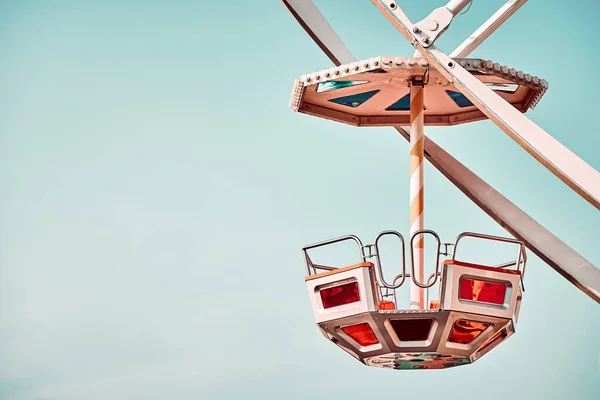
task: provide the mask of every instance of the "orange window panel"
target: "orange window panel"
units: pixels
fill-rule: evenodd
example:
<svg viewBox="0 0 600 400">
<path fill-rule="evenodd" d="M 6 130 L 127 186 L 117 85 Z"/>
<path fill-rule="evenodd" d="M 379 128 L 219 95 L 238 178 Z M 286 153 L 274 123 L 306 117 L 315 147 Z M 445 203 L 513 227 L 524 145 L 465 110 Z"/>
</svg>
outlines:
<svg viewBox="0 0 600 400">
<path fill-rule="evenodd" d="M 460 287 L 459 298 L 463 300 L 469 300 L 490 303 L 500 305 L 504 304 L 507 290 L 507 285 L 503 283 L 492 282 L 470 278 L 460 278 Z"/>
<path fill-rule="evenodd" d="M 349 336 L 362 346 L 368 346 L 379 343 L 372 329 L 368 323 L 363 323 L 355 325 L 347 326 L 341 328 L 343 332 Z"/>
<path fill-rule="evenodd" d="M 359 287 L 357 282 L 350 282 L 344 284 L 332 287 L 320 289 L 320 295 L 324 309 L 360 301 Z"/>
<path fill-rule="evenodd" d="M 448 341 L 450 342 L 462 344 L 469 344 L 479 336 L 491 324 L 466 320 L 461 319 L 456 321 L 453 325 L 452 329 L 449 336 Z"/>
</svg>

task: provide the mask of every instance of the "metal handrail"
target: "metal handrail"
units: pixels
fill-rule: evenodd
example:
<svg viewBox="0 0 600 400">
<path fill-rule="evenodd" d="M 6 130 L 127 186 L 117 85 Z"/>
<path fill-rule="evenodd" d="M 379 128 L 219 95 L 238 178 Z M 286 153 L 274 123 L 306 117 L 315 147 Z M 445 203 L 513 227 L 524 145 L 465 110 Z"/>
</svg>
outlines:
<svg viewBox="0 0 600 400">
<path fill-rule="evenodd" d="M 395 284 L 396 282 L 399 278 L 403 278 L 403 282 L 406 277 L 411 277 L 411 274 L 403 274 L 405 275 L 400 274 L 396 276 L 393 281 L 392 284 Z M 395 288 L 392 292 L 393 298 L 394 303 L 397 309 L 399 309 L 396 295 L 396 290 Z"/>
<path fill-rule="evenodd" d="M 526 265 L 527 257 L 524 243 L 516 239 L 501 237 L 492 235 L 481 234 L 472 232 L 464 232 L 457 236 L 454 247 L 452 257 L 452 261 L 455 261 L 459 242 L 462 239 L 466 237 L 471 237 L 485 239 L 502 242 L 516 244 L 520 247 L 517 256 L 517 261 L 511 264 L 517 266 L 517 271 L 523 272 L 521 274 L 522 278 L 524 277 Z M 499 268 L 505 268 L 511 266 L 508 263 L 497 266 Z M 523 270 L 520 269 L 522 263 L 523 265 Z"/>
<path fill-rule="evenodd" d="M 460 240 L 466 237 L 470 237 L 486 239 L 503 242 L 516 244 L 519 245 L 519 251 L 517 259 L 518 261 L 519 267 L 522 262 L 526 262 L 527 258 L 523 242 L 516 239 L 502 237 L 491 235 L 482 234 L 471 232 L 463 232 L 457 236 L 454 246 L 452 257 L 452 261 L 456 261 L 456 255 L 458 247 Z M 523 261 L 520 260 L 522 256 Z"/>
<path fill-rule="evenodd" d="M 496 266 L 496 268 L 506 268 L 515 265 L 517 266 L 517 271 L 521 272 L 520 280 L 523 291 L 525 291 L 524 284 L 524 279 L 527 257 L 524 243 L 516 239 L 502 237 L 471 232 L 464 232 L 457 236 L 454 247 L 452 257 L 452 261 L 455 261 L 456 254 L 460 240 L 466 237 L 471 237 L 516 244 L 520 247 L 517 255 L 517 259 L 515 262 L 507 263 Z M 523 268 L 521 271 L 521 264 L 523 264 Z"/>
<path fill-rule="evenodd" d="M 436 232 L 426 229 L 418 230 L 412 235 L 410 242 L 411 266 L 411 278 L 414 284 L 421 288 L 426 289 L 432 287 L 437 281 L 439 274 L 441 240 L 440 239 Z M 415 237 L 421 234 L 430 234 L 434 236 L 438 243 L 437 253 L 435 274 L 435 278 L 433 282 L 429 283 L 429 278 L 425 284 L 418 281 L 415 275 L 415 268 L 414 257 L 413 244 Z"/>
<path fill-rule="evenodd" d="M 516 261 L 496 265 L 495 268 L 502 269 L 516 266 L 521 273 L 520 281 L 523 291 L 525 291 L 523 280 L 525 272 L 527 257 L 525 250 L 524 243 L 518 240 L 514 239 L 471 232 L 465 232 L 458 235 L 454 244 L 445 243 L 446 249 L 441 251 L 442 243 L 437 233 L 432 230 L 424 229 L 416 231 L 411 237 L 410 242 L 411 271 L 407 274 L 405 257 L 406 253 L 404 239 L 399 232 L 391 230 L 384 231 L 378 234 L 374 244 L 364 245 L 356 235 L 348 235 L 320 242 L 305 246 L 302 250 L 305 257 L 308 275 L 317 274 L 317 270 L 333 271 L 339 268 L 318 264 L 314 264 L 308 254 L 308 250 L 345 241 L 352 240 L 359 246 L 359 251 L 362 262 L 366 262 L 368 258 L 375 257 L 377 268 L 374 274 L 375 282 L 379 284 L 380 295 L 383 288 L 391 290 L 394 302 L 397 306 L 396 289 L 401 288 L 408 276 L 415 285 L 423 289 L 427 289 L 427 302 L 429 302 L 429 289 L 441 281 L 440 260 L 441 255 L 448 255 L 448 245 L 453 245 L 451 261 L 455 261 L 459 242 L 466 237 L 470 237 L 516 244 L 520 246 Z M 435 271 L 423 282 L 419 282 L 415 273 L 415 264 L 413 247 L 415 238 L 420 235 L 431 234 L 437 241 L 437 254 Z M 383 268 L 380 255 L 379 240 L 385 235 L 393 235 L 399 238 L 402 246 L 402 272 L 394 277 L 391 284 L 386 281 L 383 272 Z M 375 254 L 370 250 L 375 247 Z M 440 297 L 440 308 L 443 301 Z M 368 248 L 368 255 L 364 252 Z M 523 267 L 521 272 L 521 264 Z"/>
<path fill-rule="evenodd" d="M 425 301 L 426 308 L 429 307 L 430 301 L 430 297 L 429 290 L 435 285 L 435 281 L 427 288 L 426 293 L 426 303 Z M 436 274 L 435 272 L 430 275 L 426 282 L 429 284 L 432 278 L 433 278 L 437 275 L 439 277 L 441 283 L 441 277 L 442 273 L 441 271 Z"/>
<path fill-rule="evenodd" d="M 308 254 L 308 250 L 327 245 L 341 242 L 343 241 L 352 240 L 358 244 L 360 251 L 360 256 L 363 262 L 366 262 L 366 258 L 363 249 L 363 245 L 361 241 L 357 236 L 353 235 L 344 236 L 316 243 L 305 246 L 302 250 L 305 257 L 306 262 L 307 266 L 307 272 L 309 276 L 316 273 L 316 266 L 312 262 Z M 312 267 L 312 272 L 310 271 Z"/>
<path fill-rule="evenodd" d="M 392 296 L 394 303 L 398 309 L 398 307 L 397 298 L 395 289 L 393 290 L 392 291 Z M 432 281 L 430 280 L 437 274 L 433 273 L 432 273 L 427 280 L 428 283 Z M 398 279 L 402 277 L 404 276 L 399 275 L 394 278 L 393 283 L 394 285 Z M 429 303 L 429 289 L 431 288 L 428 288 L 426 293 L 427 299 L 427 303 Z M 411 277 L 411 274 L 406 274 L 403 278 L 410 277 Z M 441 271 L 437 273 L 440 278 L 442 273 Z"/>
<path fill-rule="evenodd" d="M 375 246 L 376 254 L 375 254 L 379 276 L 380 283 L 383 287 L 394 290 L 402 286 L 405 280 L 406 276 L 405 248 L 404 238 L 399 232 L 391 230 L 387 230 L 380 233 L 376 238 L 374 246 Z M 378 244 L 379 239 L 386 235 L 393 235 L 399 238 L 402 245 L 402 273 L 395 277 L 392 284 L 388 284 L 385 280 L 383 272 L 379 249 Z M 402 278 L 399 284 L 395 284 L 396 279 L 400 277 Z"/>
<path fill-rule="evenodd" d="M 325 265 L 313 264 L 312 266 L 316 271 L 316 269 L 320 270 L 331 271 L 339 268 L 336 267 L 326 266 Z"/>
<path fill-rule="evenodd" d="M 496 268 L 502 269 L 517 265 L 517 262 L 515 261 L 506 263 L 502 264 L 496 265 L 493 267 Z M 524 262 L 525 261 L 520 261 L 519 264 L 523 264 Z"/>
<path fill-rule="evenodd" d="M 431 280 L 436 274 L 437 273 L 432 273 L 427 280 L 428 285 Z M 438 271 L 437 276 L 441 276 L 441 272 L 439 272 Z"/>
</svg>

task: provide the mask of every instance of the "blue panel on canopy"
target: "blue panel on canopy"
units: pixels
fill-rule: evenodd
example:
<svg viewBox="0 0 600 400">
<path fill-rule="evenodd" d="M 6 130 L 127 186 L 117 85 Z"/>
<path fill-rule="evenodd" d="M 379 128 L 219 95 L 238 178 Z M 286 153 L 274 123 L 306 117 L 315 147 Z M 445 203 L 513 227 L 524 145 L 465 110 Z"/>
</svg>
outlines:
<svg viewBox="0 0 600 400">
<path fill-rule="evenodd" d="M 473 106 L 475 105 L 466 97 L 461 93 L 459 92 L 454 91 L 446 90 L 447 93 L 460 108 Z"/>
<path fill-rule="evenodd" d="M 372 90 L 374 91 L 365 92 L 343 97 L 328 100 L 332 102 L 350 107 L 355 108 L 359 106 L 368 100 L 381 90 Z"/>
</svg>

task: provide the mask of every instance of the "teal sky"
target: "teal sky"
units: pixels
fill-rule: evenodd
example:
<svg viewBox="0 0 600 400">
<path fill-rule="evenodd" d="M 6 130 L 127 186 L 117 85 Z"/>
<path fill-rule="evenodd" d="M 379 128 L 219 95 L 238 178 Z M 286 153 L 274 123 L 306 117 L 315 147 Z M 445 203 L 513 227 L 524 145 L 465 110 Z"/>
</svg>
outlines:
<svg viewBox="0 0 600 400">
<path fill-rule="evenodd" d="M 277 399 L 399 397 L 430 399 L 599 399 L 600 387 L 600 307 L 530 253 L 525 295 L 516 335 L 473 365 L 440 371 L 400 372 L 365 367 L 323 339 L 315 325 L 305 286 L 302 245 L 352 232 L 371 242 L 377 232 L 390 228 L 408 234 L 408 143 L 389 128 L 356 128 L 292 112 L 288 106 L 294 78 L 332 65 L 279 1 L 0 1 L 0 399 Z M 531 0 L 473 54 L 546 78 L 551 88 L 529 117 L 594 167 L 600 170 L 600 137 L 595 121 L 599 104 L 593 86 L 600 54 L 595 38 L 600 37 L 599 6 L 595 1 Z M 487 120 L 466 126 L 427 129 L 425 133 L 598 267 L 600 262 L 597 244 L 600 213 L 568 188 Z M 369 1 L 319 0 L 315 2 L 358 59 L 382 55 L 412 55 L 411 48 Z M 439 232 L 446 242 L 466 230 L 502 235 L 507 234 L 430 166 L 426 171 L 426 226 Z M 457 18 L 438 44 L 448 53 L 502 4 L 501 0 L 475 0 L 469 12 Z M 411 19 L 419 20 L 444 1 L 401 1 Z"/>
</svg>

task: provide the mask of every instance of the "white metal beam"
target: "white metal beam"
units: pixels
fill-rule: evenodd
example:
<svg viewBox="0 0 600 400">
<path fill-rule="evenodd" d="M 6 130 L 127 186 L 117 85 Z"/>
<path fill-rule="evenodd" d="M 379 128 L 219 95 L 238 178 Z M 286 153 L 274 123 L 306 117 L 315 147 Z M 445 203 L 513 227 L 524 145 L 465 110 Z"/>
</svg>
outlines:
<svg viewBox="0 0 600 400">
<path fill-rule="evenodd" d="M 413 25 L 404 12 L 396 5 L 395 0 L 371 0 L 394 26 L 420 51 L 421 55 L 447 79 L 491 120 L 537 160 L 596 208 L 600 209 L 600 173 L 520 112 L 435 46 L 423 47 L 417 37 L 412 35 Z"/>
<path fill-rule="evenodd" d="M 450 0 L 446 5 L 435 9 L 423 20 L 415 24 L 413 31 L 416 36 L 423 46 L 428 47 L 432 45 L 449 27 L 454 17 L 466 6 L 472 1 L 470 0 Z M 394 9 L 400 7 L 394 2 L 390 3 L 390 7 Z"/>
<path fill-rule="evenodd" d="M 346 64 L 355 61 L 354 57 L 314 4 L 312 0 L 281 0 L 298 22 L 321 49 L 336 65 Z"/>
<path fill-rule="evenodd" d="M 528 0 L 509 0 L 460 45 L 450 54 L 450 58 L 465 58 L 471 53 L 486 39 L 518 10 Z"/>
<path fill-rule="evenodd" d="M 600 272 L 597 268 L 501 194 L 430 139 L 425 137 L 425 156 L 432 165 L 479 207 L 516 238 L 524 242 L 530 250 L 574 285 L 595 301 L 600 303 Z M 313 4 L 312 0 L 300 1 L 282 0 L 286 6 L 311 37 L 336 65 L 355 61 L 350 52 Z M 407 140 L 410 138 L 408 130 L 399 126 L 394 128 Z M 299 3 L 303 3 L 304 7 L 297 7 Z M 349 53 L 351 58 L 345 59 Z"/>
<path fill-rule="evenodd" d="M 453 16 L 455 16 L 467 6 L 473 0 L 450 0 L 446 5 L 445 7 L 451 12 Z"/>
</svg>

